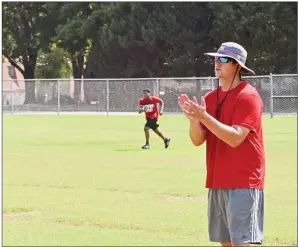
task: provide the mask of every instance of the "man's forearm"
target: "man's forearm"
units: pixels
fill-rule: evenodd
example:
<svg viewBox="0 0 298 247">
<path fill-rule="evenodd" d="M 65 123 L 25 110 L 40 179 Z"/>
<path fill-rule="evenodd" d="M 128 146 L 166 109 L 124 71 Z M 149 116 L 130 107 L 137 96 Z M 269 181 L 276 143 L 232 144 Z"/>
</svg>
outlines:
<svg viewBox="0 0 298 247">
<path fill-rule="evenodd" d="M 164 108 L 164 103 L 163 102 L 161 103 L 160 112 L 163 112 Z"/>
<path fill-rule="evenodd" d="M 206 139 L 206 135 L 204 130 L 200 127 L 200 123 L 197 121 L 190 121 L 190 126 L 189 135 L 192 142 L 195 146 L 199 146 L 203 144 L 204 143 Z"/>
<path fill-rule="evenodd" d="M 234 128 L 230 126 L 224 124 L 220 122 L 207 113 L 205 117 L 201 119 L 201 122 L 215 135 L 220 139 L 232 147 L 235 147 L 239 145 L 239 135 L 238 131 Z"/>
</svg>

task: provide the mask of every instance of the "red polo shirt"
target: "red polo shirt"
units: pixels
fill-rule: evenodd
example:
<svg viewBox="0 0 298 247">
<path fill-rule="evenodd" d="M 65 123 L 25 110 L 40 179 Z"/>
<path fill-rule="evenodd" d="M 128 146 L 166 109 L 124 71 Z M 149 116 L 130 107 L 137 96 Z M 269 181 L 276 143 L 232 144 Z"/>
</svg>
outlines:
<svg viewBox="0 0 298 247">
<path fill-rule="evenodd" d="M 256 89 L 246 82 L 243 82 L 230 91 L 220 109 L 218 116 L 220 122 L 229 126 L 236 125 L 243 126 L 251 130 L 249 134 L 239 146 L 233 148 L 218 138 L 201 123 L 201 125 L 206 131 L 206 165 L 207 169 L 206 184 L 206 188 L 255 188 L 264 189 L 265 163 L 263 140 L 262 121 L 263 103 Z M 221 87 L 205 94 L 206 107 L 206 111 L 214 117 L 217 105 L 217 90 L 219 90 L 219 102 L 221 102 L 227 92 L 222 91 Z"/>
</svg>

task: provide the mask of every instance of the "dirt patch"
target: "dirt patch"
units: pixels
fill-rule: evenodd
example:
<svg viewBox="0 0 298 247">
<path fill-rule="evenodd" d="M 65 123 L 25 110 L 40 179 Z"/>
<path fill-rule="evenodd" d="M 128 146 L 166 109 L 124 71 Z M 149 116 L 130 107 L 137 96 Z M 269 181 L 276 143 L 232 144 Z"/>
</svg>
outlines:
<svg viewBox="0 0 298 247">
<path fill-rule="evenodd" d="M 145 227 L 140 226 L 132 225 L 119 224 L 114 222 L 99 222 L 95 221 L 85 222 L 80 222 L 59 220 L 57 221 L 46 221 L 42 223 L 45 224 L 51 224 L 63 226 L 68 227 L 95 227 L 107 229 L 113 229 L 128 230 L 132 230 L 136 231 L 141 230 L 146 231 L 150 230 Z"/>
<path fill-rule="evenodd" d="M 13 212 L 3 213 L 3 220 L 10 220 L 24 216 L 35 216 L 40 214 L 40 211 L 29 211 L 27 212 Z"/>
</svg>

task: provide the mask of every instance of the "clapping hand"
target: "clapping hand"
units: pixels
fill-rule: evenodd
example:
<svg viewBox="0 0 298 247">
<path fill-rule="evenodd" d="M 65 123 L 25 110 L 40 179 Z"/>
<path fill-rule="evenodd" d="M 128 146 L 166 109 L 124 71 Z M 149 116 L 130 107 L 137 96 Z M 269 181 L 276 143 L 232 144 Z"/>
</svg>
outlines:
<svg viewBox="0 0 298 247">
<path fill-rule="evenodd" d="M 199 121 L 203 118 L 205 117 L 206 111 L 206 104 L 205 100 L 203 96 L 201 98 L 201 104 L 199 104 L 195 96 L 194 95 L 193 100 L 190 100 L 186 94 L 181 94 L 178 98 L 178 103 L 180 107 L 180 108 L 186 117 L 191 121 Z"/>
</svg>

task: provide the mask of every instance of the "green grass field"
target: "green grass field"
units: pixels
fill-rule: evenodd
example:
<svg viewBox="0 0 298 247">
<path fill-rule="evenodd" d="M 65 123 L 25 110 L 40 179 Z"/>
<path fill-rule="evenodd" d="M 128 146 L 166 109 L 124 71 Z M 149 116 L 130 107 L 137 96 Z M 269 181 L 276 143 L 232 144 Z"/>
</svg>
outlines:
<svg viewBox="0 0 298 247">
<path fill-rule="evenodd" d="M 181 116 L 164 116 L 160 118 L 161 130 L 172 139 L 169 149 L 164 149 L 163 142 L 156 136 L 151 134 L 151 150 L 141 150 L 144 140 L 143 128 L 144 116 L 15 116 L 3 115 L 3 245 L 37 245 L 41 246 L 92 245 L 149 245 L 210 246 L 219 245 L 209 242 L 207 228 L 207 191 L 205 187 L 205 147 L 193 147 L 188 137 L 188 121 Z M 265 190 L 265 217 L 264 246 L 290 245 L 297 245 L 297 161 L 296 146 L 297 130 L 296 117 L 264 117 L 264 134 L 267 164 Z"/>
</svg>

